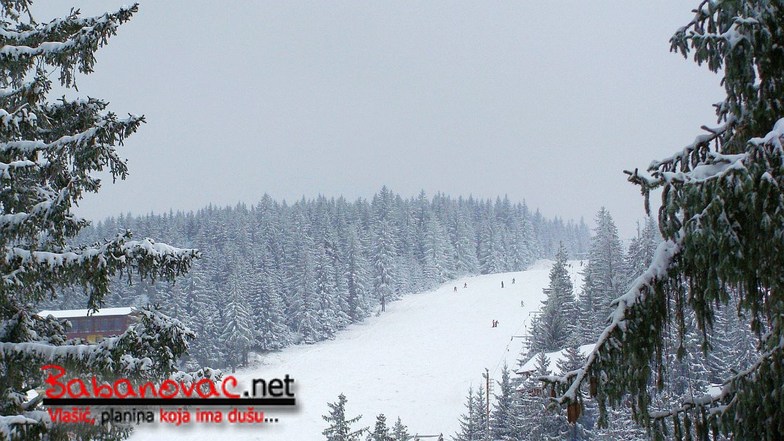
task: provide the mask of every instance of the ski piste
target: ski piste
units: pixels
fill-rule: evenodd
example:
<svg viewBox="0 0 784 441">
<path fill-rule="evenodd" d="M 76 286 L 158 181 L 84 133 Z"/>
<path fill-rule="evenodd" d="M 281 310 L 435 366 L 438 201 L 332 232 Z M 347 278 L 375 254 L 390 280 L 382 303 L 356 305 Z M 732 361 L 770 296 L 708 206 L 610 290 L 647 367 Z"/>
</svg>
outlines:
<svg viewBox="0 0 784 441">
<path fill-rule="evenodd" d="M 469 387 L 484 384 L 483 374 L 487 368 L 493 381 L 499 380 L 504 361 L 514 370 L 521 355 L 522 339 L 511 337 L 525 334 L 531 319 L 531 313 L 537 311 L 545 297 L 542 290 L 548 286 L 551 260 L 539 260 L 525 271 L 462 278 L 449 282 L 434 290 L 406 295 L 400 300 L 386 304 L 386 313 L 371 317 L 338 333 L 335 339 L 308 345 L 292 346 L 278 352 L 258 355 L 250 367 L 233 373 L 240 381 L 287 374 L 297 379 L 295 386 L 298 400 L 296 409 L 268 410 L 280 420 L 274 424 L 252 425 L 190 423 L 174 427 L 160 424 L 138 425 L 131 441 L 185 440 L 213 441 L 227 435 L 233 440 L 314 440 L 323 438 L 322 432 L 327 425 L 322 418 L 328 411 L 327 403 L 334 402 L 342 392 L 347 398 L 346 414 L 351 417 L 362 414 L 362 419 L 351 427 L 372 427 L 377 414 L 384 413 L 391 422 L 399 416 L 412 434 L 443 434 L 447 440 L 458 430 L 458 418 L 464 411 L 464 396 Z M 580 261 L 570 261 L 568 269 L 574 285 L 582 285 Z"/>
</svg>

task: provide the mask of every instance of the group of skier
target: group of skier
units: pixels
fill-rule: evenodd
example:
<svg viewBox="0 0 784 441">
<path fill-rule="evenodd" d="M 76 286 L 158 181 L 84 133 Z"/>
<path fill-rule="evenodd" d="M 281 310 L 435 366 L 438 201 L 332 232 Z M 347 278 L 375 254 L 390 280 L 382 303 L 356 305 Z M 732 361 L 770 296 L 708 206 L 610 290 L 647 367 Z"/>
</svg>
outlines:
<svg viewBox="0 0 784 441">
<path fill-rule="evenodd" d="M 498 320 L 493 319 L 491 323 L 491 327 L 495 328 L 498 326 L 499 322 Z M 511 284 L 515 284 L 517 279 L 513 278 L 512 277 Z M 454 286 L 453 290 L 454 292 L 458 292 L 458 287 Z M 505 288 L 504 282 L 502 279 L 501 284 L 501 288 Z M 463 288 L 467 290 L 467 282 L 465 282 Z M 525 302 L 521 301 L 521 307 L 524 307 L 524 303 Z"/>
</svg>

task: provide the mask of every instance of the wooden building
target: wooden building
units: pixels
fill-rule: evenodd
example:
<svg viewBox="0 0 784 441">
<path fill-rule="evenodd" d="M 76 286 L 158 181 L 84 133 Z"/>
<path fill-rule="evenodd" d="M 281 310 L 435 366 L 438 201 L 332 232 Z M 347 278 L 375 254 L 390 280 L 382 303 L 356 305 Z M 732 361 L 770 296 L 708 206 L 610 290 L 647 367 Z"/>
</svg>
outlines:
<svg viewBox="0 0 784 441">
<path fill-rule="evenodd" d="M 38 313 L 39 316 L 45 317 L 50 315 L 58 319 L 66 319 L 71 322 L 71 327 L 67 332 L 67 338 L 81 338 L 93 343 L 105 337 L 120 335 L 127 330 L 129 326 L 137 321 L 136 309 L 132 307 L 122 307 L 118 308 L 103 308 L 97 312 L 88 315 L 88 309 L 70 310 L 45 310 Z"/>
</svg>

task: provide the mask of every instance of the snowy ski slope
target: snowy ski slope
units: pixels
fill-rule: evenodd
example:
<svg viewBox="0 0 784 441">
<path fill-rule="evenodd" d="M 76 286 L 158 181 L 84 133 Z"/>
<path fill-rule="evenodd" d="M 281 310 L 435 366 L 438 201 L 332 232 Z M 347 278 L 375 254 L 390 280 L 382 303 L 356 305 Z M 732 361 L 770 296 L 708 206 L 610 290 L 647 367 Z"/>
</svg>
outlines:
<svg viewBox="0 0 784 441">
<path fill-rule="evenodd" d="M 447 440 L 458 430 L 458 417 L 464 410 L 465 396 L 469 387 L 483 383 L 482 374 L 487 367 L 494 380 L 499 379 L 504 360 L 514 367 L 519 356 L 522 340 L 510 338 L 514 335 L 522 335 L 530 320 L 529 313 L 538 309 L 544 296 L 541 290 L 547 286 L 550 261 L 538 261 L 528 271 L 472 277 L 450 283 L 432 291 L 410 295 L 388 305 L 386 313 L 344 330 L 333 340 L 310 345 L 295 346 L 260 358 L 255 366 L 235 373 L 241 382 L 240 391 L 249 388 L 250 379 L 281 377 L 288 374 L 295 379 L 296 410 L 265 409 L 268 417 L 278 418 L 280 422 L 254 425 L 189 423 L 177 427 L 158 423 L 140 426 L 131 439 L 135 441 L 188 440 L 264 440 L 307 441 L 325 439 L 321 433 L 326 424 L 321 417 L 328 412 L 327 402 L 335 402 L 341 392 L 347 396 L 347 417 L 363 414 L 362 420 L 354 427 L 374 426 L 376 414 L 384 413 L 391 427 L 399 415 L 411 434 L 443 434 Z M 580 286 L 580 262 L 571 261 L 570 273 L 575 287 Z M 498 320 L 498 327 L 492 328 L 492 320 Z"/>
</svg>

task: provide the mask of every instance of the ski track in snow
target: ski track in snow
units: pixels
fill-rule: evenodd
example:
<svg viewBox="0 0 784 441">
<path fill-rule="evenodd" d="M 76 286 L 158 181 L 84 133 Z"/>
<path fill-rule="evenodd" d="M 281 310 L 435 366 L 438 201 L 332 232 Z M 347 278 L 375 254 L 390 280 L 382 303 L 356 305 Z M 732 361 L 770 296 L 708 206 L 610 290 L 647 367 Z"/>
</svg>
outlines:
<svg viewBox="0 0 784 441">
<path fill-rule="evenodd" d="M 239 371 L 234 375 L 240 380 L 239 391 L 249 390 L 251 378 L 281 378 L 288 374 L 293 378 L 297 404 L 296 410 L 271 407 L 264 409 L 266 417 L 279 418 L 277 423 L 249 424 L 210 424 L 191 422 L 177 427 L 159 422 L 156 409 L 156 423 L 137 426 L 131 441 L 191 440 L 220 441 L 222 436 L 232 440 L 304 441 L 325 439 L 322 433 L 327 424 L 321 417 L 329 412 L 327 403 L 336 402 L 340 392 L 347 396 L 346 416 L 350 418 L 362 414 L 363 418 L 352 428 L 373 427 L 377 413 L 385 413 L 390 428 L 399 415 L 411 434 L 443 434 L 447 440 L 459 429 L 458 417 L 465 411 L 464 404 L 468 389 L 484 383 L 482 375 L 487 367 L 494 382 L 499 379 L 504 361 L 512 368 L 516 368 L 522 344 L 521 339 L 511 339 L 511 335 L 522 335 L 530 322 L 530 312 L 538 310 L 544 297 L 542 291 L 548 284 L 551 261 L 540 260 L 523 272 L 486 275 L 459 279 L 432 291 L 409 295 L 387 305 L 387 311 L 378 317 L 371 317 L 338 333 L 335 339 L 314 344 L 293 346 L 278 352 L 260 356 L 254 366 Z M 581 286 L 580 261 L 570 261 L 569 271 L 575 288 Z M 495 329 L 491 325 L 493 320 L 500 321 Z M 227 413 L 229 408 L 215 408 Z"/>
</svg>

